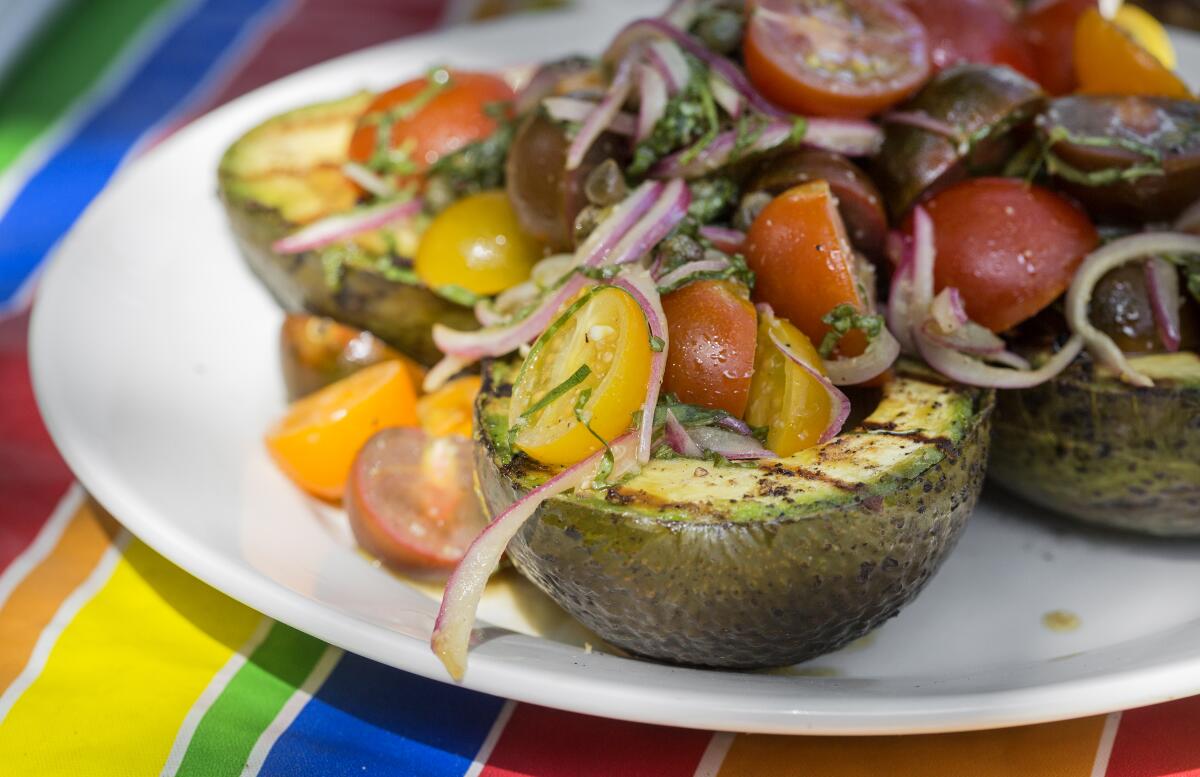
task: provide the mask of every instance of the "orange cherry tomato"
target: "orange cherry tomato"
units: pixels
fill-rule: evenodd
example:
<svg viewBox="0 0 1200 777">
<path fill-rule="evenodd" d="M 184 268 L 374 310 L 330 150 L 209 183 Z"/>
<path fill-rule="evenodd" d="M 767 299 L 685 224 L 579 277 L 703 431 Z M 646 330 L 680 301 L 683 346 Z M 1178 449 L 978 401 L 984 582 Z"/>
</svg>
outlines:
<svg viewBox="0 0 1200 777">
<path fill-rule="evenodd" d="M 926 31 L 914 14 L 894 0 L 754 0 L 750 5 L 743 44 L 746 69 L 751 81 L 767 98 L 796 113 L 825 116 L 865 117 L 889 107 L 919 88 L 931 71 Z"/>
<path fill-rule="evenodd" d="M 417 403 L 417 414 L 424 430 L 435 437 L 456 434 L 469 439 L 472 435 L 474 410 L 474 402 L 481 386 L 481 378 L 477 376 L 467 376 L 452 381 L 438 389 L 420 398 Z"/>
<path fill-rule="evenodd" d="M 437 84 L 437 70 L 433 76 L 411 80 L 377 96 L 360 119 L 350 142 L 349 155 L 351 160 L 365 164 L 378 150 L 378 127 L 392 114 L 391 149 L 404 151 L 418 173 L 425 170 L 442 156 L 490 135 L 497 128 L 497 121 L 485 109 L 490 104 L 511 100 L 514 93 L 504 80 L 489 74 L 450 70 L 446 85 Z"/>
<path fill-rule="evenodd" d="M 1095 9 L 1088 9 L 1081 14 L 1076 24 L 1074 42 L 1074 63 L 1080 91 L 1085 93 L 1154 96 L 1189 99 L 1193 96 L 1186 84 L 1173 72 L 1117 25 L 1106 19 Z"/>
<path fill-rule="evenodd" d="M 339 499 L 342 495 L 353 460 L 364 443 L 378 430 L 389 427 L 417 425 L 416 393 L 409 373 L 401 362 L 392 360 L 368 367 L 293 403 L 283 418 L 268 430 L 265 440 L 268 449 L 280 468 L 300 486 L 315 495 L 329 499 Z"/>
<path fill-rule="evenodd" d="M 820 180 L 802 184 L 776 197 L 762 210 L 749 229 L 745 246 L 747 264 L 756 274 L 754 300 L 768 303 L 777 315 L 788 320 L 813 342 L 820 343 L 830 328 L 821 319 L 840 304 L 848 304 L 863 310 L 864 304 L 855 276 L 853 253 L 837 208 L 837 202 L 826 181 Z M 866 339 L 862 332 L 853 329 L 839 342 L 839 353 L 849 356 L 860 355 L 866 348 Z"/>
<path fill-rule="evenodd" d="M 662 297 L 662 302 L 668 325 L 669 343 L 667 364 L 662 388 L 686 403 L 721 409 L 740 418 L 746 409 L 754 366 L 756 338 L 756 312 L 743 287 L 730 281 L 696 281 Z"/>
<path fill-rule="evenodd" d="M 1008 178 L 979 178 L 962 182 L 935 195 L 925 206 L 933 221 L 936 252 L 935 288 L 958 287 L 970 318 L 995 332 L 1003 332 L 1040 312 L 1066 290 L 1077 267 L 1098 242 L 1098 234 L 1087 216 L 1069 200 L 1047 189 Z"/>
</svg>

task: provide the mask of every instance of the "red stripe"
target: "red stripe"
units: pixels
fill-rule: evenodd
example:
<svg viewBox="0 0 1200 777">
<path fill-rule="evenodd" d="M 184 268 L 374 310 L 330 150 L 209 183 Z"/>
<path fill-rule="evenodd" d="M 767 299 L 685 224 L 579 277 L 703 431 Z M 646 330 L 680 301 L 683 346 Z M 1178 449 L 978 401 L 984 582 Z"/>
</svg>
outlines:
<svg viewBox="0 0 1200 777">
<path fill-rule="evenodd" d="M 7 567 L 31 542 L 70 484 L 71 474 L 57 453 L 40 419 L 33 395 L 26 356 L 28 313 L 23 313 L 14 318 L 0 321 L 0 571 Z"/>
<path fill-rule="evenodd" d="M 1107 771 L 1107 777 L 1200 777 L 1200 696 L 1154 706 L 1126 711 L 1122 715 Z"/>
<path fill-rule="evenodd" d="M 708 732 L 631 723 L 557 711 L 523 703 L 515 708 L 480 777 L 692 777 L 711 736 Z"/>
</svg>

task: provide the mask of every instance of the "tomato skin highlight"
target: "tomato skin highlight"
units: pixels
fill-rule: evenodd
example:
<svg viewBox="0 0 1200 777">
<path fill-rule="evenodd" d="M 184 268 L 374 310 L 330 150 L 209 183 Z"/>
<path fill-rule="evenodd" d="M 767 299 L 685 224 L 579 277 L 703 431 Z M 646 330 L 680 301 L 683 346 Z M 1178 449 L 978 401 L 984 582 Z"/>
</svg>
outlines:
<svg viewBox="0 0 1200 777">
<path fill-rule="evenodd" d="M 912 94 L 928 77 L 930 70 L 927 34 L 917 17 L 899 2 L 888 0 L 754 0 L 748 4 L 749 17 L 744 34 L 743 49 L 746 71 L 755 87 L 769 99 L 788 110 L 806 115 L 863 118 L 879 112 Z M 837 72 L 829 76 L 828 71 L 837 68 Z"/>
<path fill-rule="evenodd" d="M 933 221 L 936 252 L 935 285 L 938 290 L 952 285 L 960 290 L 969 318 L 996 332 L 1003 332 L 1037 314 L 1064 293 L 1083 258 L 1100 242 L 1095 228 L 1081 209 L 1065 198 L 1045 188 L 1006 178 L 979 178 L 962 182 L 935 195 L 925 206 Z"/>
<path fill-rule="evenodd" d="M 788 320 L 812 341 L 819 344 L 830 329 L 821 319 L 839 304 L 849 304 L 861 310 L 864 306 L 854 275 L 854 256 L 838 211 L 836 199 L 825 181 L 814 181 L 793 188 L 776 197 L 762 210 L 749 229 L 745 245 L 746 262 L 756 275 L 754 300 L 768 303 L 777 315 Z M 839 342 L 839 353 L 849 356 L 859 355 L 865 350 L 866 340 L 862 332 L 853 329 Z"/>
<path fill-rule="evenodd" d="M 930 58 L 935 71 L 960 62 L 972 62 L 1005 65 L 1030 78 L 1036 78 L 1036 68 L 1032 51 L 1015 23 L 1016 15 L 1013 8 L 1000 0 L 904 0 L 905 4 L 920 20 L 929 35 Z"/>
<path fill-rule="evenodd" d="M 512 100 L 513 92 L 505 81 L 491 74 L 451 70 L 449 84 L 409 117 L 400 119 L 393 123 L 390 148 L 398 149 L 409 143 L 413 144 L 410 155 L 418 173 L 425 170 L 442 156 L 490 135 L 497 128 L 497 121 L 484 110 L 488 104 Z M 378 95 L 360 119 L 350 142 L 349 156 L 352 161 L 366 163 L 377 149 L 378 118 L 380 114 L 418 99 L 429 86 L 429 80 L 424 77 L 408 81 Z"/>
<path fill-rule="evenodd" d="M 1077 84 L 1074 66 L 1075 25 L 1079 17 L 1085 10 L 1096 7 L 1096 0 L 1039 0 L 1029 5 L 1022 16 L 1021 25 L 1032 53 L 1036 72 L 1036 79 L 1047 92 L 1056 96 L 1072 92 Z"/>
<path fill-rule="evenodd" d="M 673 394 L 685 403 L 720 409 L 740 418 L 745 411 L 754 365 L 757 320 L 755 308 L 733 282 L 707 280 L 694 282 L 664 296 L 662 302 L 668 324 L 669 344 L 663 391 Z"/>
</svg>

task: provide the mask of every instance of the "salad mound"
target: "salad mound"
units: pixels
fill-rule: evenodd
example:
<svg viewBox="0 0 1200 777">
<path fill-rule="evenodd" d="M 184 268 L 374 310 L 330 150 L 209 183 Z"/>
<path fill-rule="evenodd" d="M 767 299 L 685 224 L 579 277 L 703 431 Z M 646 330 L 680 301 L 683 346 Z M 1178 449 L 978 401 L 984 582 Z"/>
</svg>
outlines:
<svg viewBox="0 0 1200 777">
<path fill-rule="evenodd" d="M 788 663 L 832 649 L 896 613 L 938 566 L 979 496 L 995 390 L 999 390 L 992 475 L 1031 500 L 1088 520 L 1172 535 L 1200 532 L 1194 413 L 1200 313 L 1200 104 L 1174 70 L 1169 38 L 1148 14 L 1120 3 L 1046 0 L 1022 9 L 984 0 L 676 0 L 661 15 L 629 22 L 601 52 L 493 74 L 437 67 L 392 89 L 283 116 L 246 136 L 226 157 L 222 188 L 246 250 L 284 302 L 356 327 L 287 326 L 284 351 L 311 390 L 267 436 L 280 467 L 317 496 L 344 500 L 360 543 L 405 573 L 449 575 L 431 644 L 455 678 L 463 675 L 475 609 L 503 556 L 575 616 L 626 650 L 664 660 L 730 668 Z M 473 467 L 484 496 L 483 508 L 462 486 Z"/>
</svg>

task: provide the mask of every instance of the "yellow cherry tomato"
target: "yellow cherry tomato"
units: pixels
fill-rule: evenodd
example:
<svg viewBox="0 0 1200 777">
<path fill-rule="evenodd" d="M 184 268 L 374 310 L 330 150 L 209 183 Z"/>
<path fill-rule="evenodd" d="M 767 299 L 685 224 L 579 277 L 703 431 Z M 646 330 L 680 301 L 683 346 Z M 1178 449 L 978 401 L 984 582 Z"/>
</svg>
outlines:
<svg viewBox="0 0 1200 777">
<path fill-rule="evenodd" d="M 1106 20 L 1095 8 L 1083 12 L 1076 23 L 1074 47 L 1074 63 L 1080 91 L 1086 93 L 1191 98 L 1191 93 L 1186 85 L 1162 60 L 1163 40 L 1169 52 L 1170 45 L 1157 22 L 1147 16 L 1143 19 L 1131 10 L 1124 12 L 1124 22 Z"/>
<path fill-rule="evenodd" d="M 470 439 L 472 435 L 475 398 L 481 386 L 481 378 L 477 376 L 467 376 L 450 382 L 435 391 L 420 398 L 417 403 L 417 413 L 423 429 L 428 433 L 435 436 L 459 435 Z"/>
<path fill-rule="evenodd" d="M 825 374 L 823 362 L 809 339 L 789 322 L 764 312 L 760 313 L 754 370 L 745 419 L 751 426 L 768 427 L 767 447 L 781 456 L 788 456 L 816 444 L 829 423 L 832 405 L 827 391 L 817 379 L 782 353 L 771 340 L 772 332 L 819 373 Z"/>
<path fill-rule="evenodd" d="M 543 255 L 542 245 L 520 229 L 517 217 L 504 191 L 488 191 L 469 196 L 451 205 L 435 217 L 422 237 L 416 253 L 414 269 L 425 284 L 433 288 L 456 286 L 478 295 L 492 295 L 527 280 L 533 266 Z"/>
<path fill-rule="evenodd" d="M 536 342 L 514 384 L 508 423 L 518 429 L 513 442 L 517 448 L 541 463 L 563 465 L 574 463 L 601 449 L 605 443 L 628 431 L 645 398 L 653 354 L 648 326 L 643 312 L 630 295 L 612 286 L 586 293 L 570 307 L 579 306 L 563 320 L 562 316 Z"/>
<path fill-rule="evenodd" d="M 334 500 L 341 497 L 355 456 L 366 441 L 378 430 L 388 427 L 417 425 L 416 394 L 409 372 L 400 361 L 392 360 L 368 367 L 293 403 L 283 418 L 270 428 L 265 437 L 266 446 L 280 468 L 302 488 L 320 497 Z"/>
<path fill-rule="evenodd" d="M 1176 55 L 1169 37 L 1164 27 L 1150 14 L 1140 7 L 1128 4 L 1122 4 L 1111 21 L 1129 35 L 1134 41 L 1151 54 L 1167 69 L 1174 70 L 1176 66 Z"/>
</svg>

